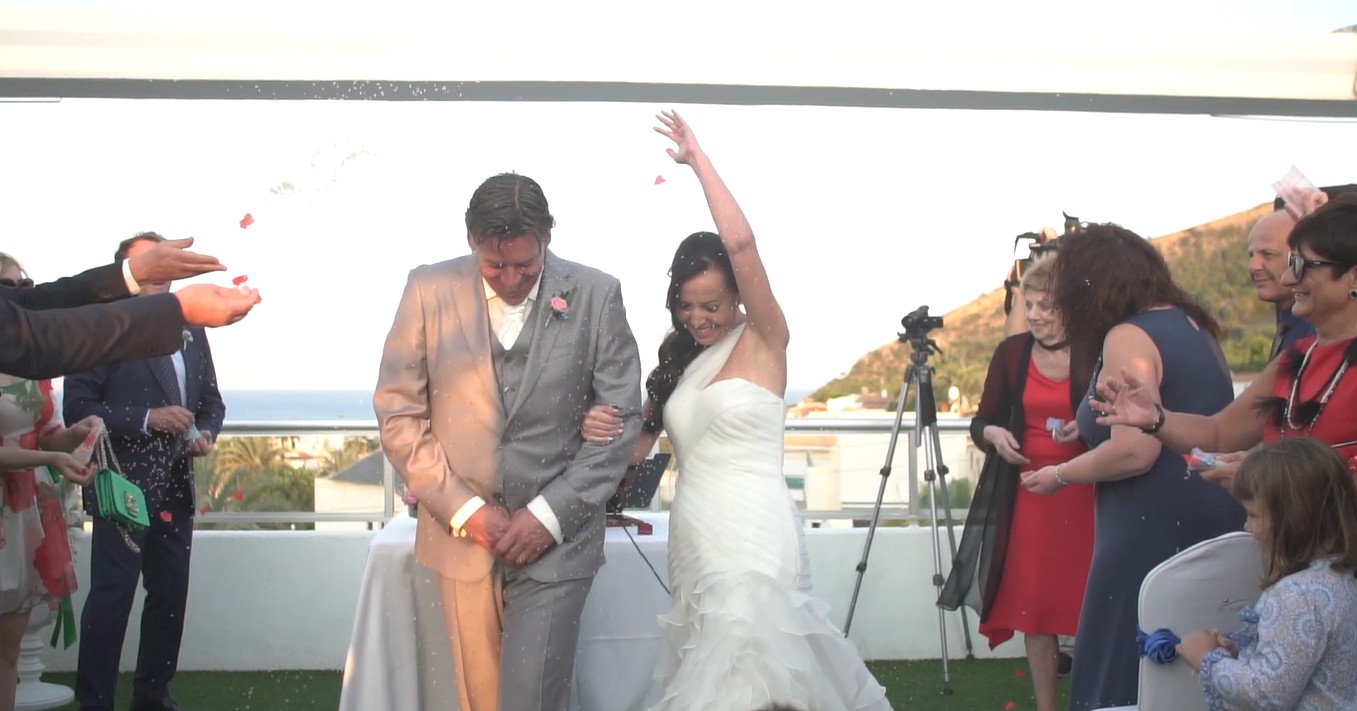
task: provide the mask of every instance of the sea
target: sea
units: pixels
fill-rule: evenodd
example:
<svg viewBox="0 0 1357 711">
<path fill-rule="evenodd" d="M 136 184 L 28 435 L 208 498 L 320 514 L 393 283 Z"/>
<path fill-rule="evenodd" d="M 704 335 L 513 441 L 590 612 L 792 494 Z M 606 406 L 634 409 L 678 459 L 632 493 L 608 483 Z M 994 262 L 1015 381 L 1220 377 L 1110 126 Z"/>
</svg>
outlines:
<svg viewBox="0 0 1357 711">
<path fill-rule="evenodd" d="M 226 421 L 331 421 L 335 420 L 372 421 L 375 417 L 372 406 L 372 390 L 335 390 L 323 391 L 301 390 L 227 390 L 222 393 L 227 409 Z M 785 401 L 790 405 L 798 403 L 814 390 L 804 389 L 788 389 Z M 59 400 L 61 393 L 54 390 L 54 396 Z"/>
</svg>

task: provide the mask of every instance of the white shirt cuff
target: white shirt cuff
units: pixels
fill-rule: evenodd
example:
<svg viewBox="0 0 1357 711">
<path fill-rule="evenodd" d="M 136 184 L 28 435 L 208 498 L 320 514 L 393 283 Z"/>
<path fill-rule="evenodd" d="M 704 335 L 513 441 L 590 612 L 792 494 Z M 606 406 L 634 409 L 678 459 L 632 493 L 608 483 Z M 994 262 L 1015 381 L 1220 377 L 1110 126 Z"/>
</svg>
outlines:
<svg viewBox="0 0 1357 711">
<path fill-rule="evenodd" d="M 455 535 L 462 536 L 462 528 L 470 517 L 483 506 L 485 505 L 485 501 L 479 496 L 475 496 L 466 502 L 453 516 L 450 522 L 450 527 Z"/>
<path fill-rule="evenodd" d="M 130 260 L 124 259 L 122 262 L 122 273 L 124 277 L 125 283 L 130 294 L 135 295 L 139 294 L 141 287 L 133 276 L 130 265 Z"/>
<path fill-rule="evenodd" d="M 537 518 L 548 531 L 558 545 L 563 543 L 563 537 L 558 519 L 543 496 L 539 495 L 528 503 L 526 508 Z"/>
</svg>

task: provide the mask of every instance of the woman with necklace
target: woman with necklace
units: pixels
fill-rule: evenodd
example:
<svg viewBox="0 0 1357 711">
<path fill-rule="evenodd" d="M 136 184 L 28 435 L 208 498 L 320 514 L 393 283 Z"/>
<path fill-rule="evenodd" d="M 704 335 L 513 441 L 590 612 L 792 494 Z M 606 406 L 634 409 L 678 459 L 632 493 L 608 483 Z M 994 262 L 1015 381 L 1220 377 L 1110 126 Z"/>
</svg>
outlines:
<svg viewBox="0 0 1357 711">
<path fill-rule="evenodd" d="M 938 603 L 951 611 L 966 603 L 980 614 L 979 632 L 987 637 L 991 650 L 1022 631 L 1038 711 L 1058 710 L 1058 679 L 1062 660 L 1058 647 L 1058 636 L 1075 636 L 1093 548 L 1093 486 L 1068 487 L 1051 496 L 1036 495 L 1019 486 L 1019 471 L 1063 463 L 1085 452 L 1073 414 L 1087 393 L 1087 383 L 1070 377 L 1070 358 L 1062 322 L 1050 296 L 1052 262 L 1046 259 L 1031 266 L 1022 277 L 1021 292 L 1030 331 L 1003 340 L 991 361 L 978 412 L 971 425 L 972 439 L 987 455 L 952 570 Z"/>
<path fill-rule="evenodd" d="M 1357 195 L 1339 195 L 1298 222 L 1289 237 L 1289 268 L 1281 280 L 1296 294 L 1292 313 L 1313 325 L 1317 335 L 1301 340 L 1284 352 L 1225 409 L 1210 417 L 1171 411 L 1132 373 L 1114 374 L 1098 385 L 1098 398 L 1091 407 L 1104 412 L 1098 423 L 1141 428 L 1177 452 L 1188 453 L 1195 448 L 1215 453 L 1216 465 L 1203 471 L 1201 476 L 1229 488 L 1248 448 L 1290 437 L 1312 436 L 1331 445 L 1357 474 L 1357 367 L 1357 282 Z"/>
<path fill-rule="evenodd" d="M 1197 543 L 1242 528 L 1246 513 L 1228 491 L 1188 474 L 1185 458 L 1133 427 L 1097 425 L 1087 397 L 1083 397 L 1075 418 L 1088 451 L 1066 462 L 1040 468 L 1024 467 L 1021 484 L 1030 492 L 1051 496 L 1077 485 L 1093 485 L 1095 492 L 1094 546 L 1079 619 L 1070 693 L 1071 711 L 1135 705 L 1138 697 L 1137 603 L 1140 586 L 1149 571 L 1178 552 Z M 1209 313 L 1173 280 L 1161 254 L 1142 237 L 1115 225 L 1090 225 L 1077 237 L 1062 244 L 1055 258 L 1052 283 L 1055 305 L 1066 325 L 1072 374 L 1081 383 L 1097 382 L 1097 370 L 1134 372 L 1170 409 L 1207 415 L 1223 410 L 1233 396 L 1230 375 L 1216 338 L 1222 330 Z"/>
</svg>

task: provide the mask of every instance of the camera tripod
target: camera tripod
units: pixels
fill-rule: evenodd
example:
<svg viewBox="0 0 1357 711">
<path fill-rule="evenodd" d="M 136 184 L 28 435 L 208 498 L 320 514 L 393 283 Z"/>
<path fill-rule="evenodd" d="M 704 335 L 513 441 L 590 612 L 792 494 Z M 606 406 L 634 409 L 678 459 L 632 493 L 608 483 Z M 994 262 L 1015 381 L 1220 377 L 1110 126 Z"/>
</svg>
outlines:
<svg viewBox="0 0 1357 711">
<path fill-rule="evenodd" d="M 881 480 L 861 560 L 856 568 L 857 576 L 844 628 L 846 637 L 850 628 L 880 513 L 902 424 L 903 415 L 911 386 L 916 392 L 916 425 L 910 436 L 910 447 L 923 446 L 925 458 L 924 478 L 927 483 L 931 517 L 933 566 L 932 582 L 939 595 L 946 581 L 943 575 L 937 501 L 941 495 L 952 561 L 956 558 L 957 550 L 946 476 L 949 470 L 942 462 L 942 453 L 937 422 L 937 411 L 932 381 L 933 369 L 927 362 L 929 355 L 942 351 L 928 335 L 928 325 L 919 322 L 932 320 L 927 317 L 927 306 L 902 319 L 907 332 L 899 336 L 899 342 L 912 345 L 911 362 L 906 368 L 884 465 L 881 470 Z M 943 695 L 952 695 L 945 611 L 937 607 L 944 689 Z M 967 615 L 964 606 L 960 611 L 968 661 L 974 659 Z M 932 321 L 941 328 L 941 317 Z"/>
</svg>

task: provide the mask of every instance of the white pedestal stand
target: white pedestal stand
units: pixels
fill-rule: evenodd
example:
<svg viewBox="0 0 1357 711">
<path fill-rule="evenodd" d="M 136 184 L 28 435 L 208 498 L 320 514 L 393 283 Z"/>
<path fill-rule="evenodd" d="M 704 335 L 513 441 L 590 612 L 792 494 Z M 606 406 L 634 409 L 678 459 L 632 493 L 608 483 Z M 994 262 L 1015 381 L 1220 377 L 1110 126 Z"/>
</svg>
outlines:
<svg viewBox="0 0 1357 711">
<path fill-rule="evenodd" d="M 18 684 L 16 689 L 15 706 L 16 711 L 42 711 L 67 705 L 75 699 L 73 690 L 64 686 L 40 681 L 45 667 L 41 660 L 41 653 L 50 641 L 49 627 L 55 619 L 56 611 L 41 605 L 33 610 L 20 646 L 20 654 L 17 667 Z"/>
</svg>

